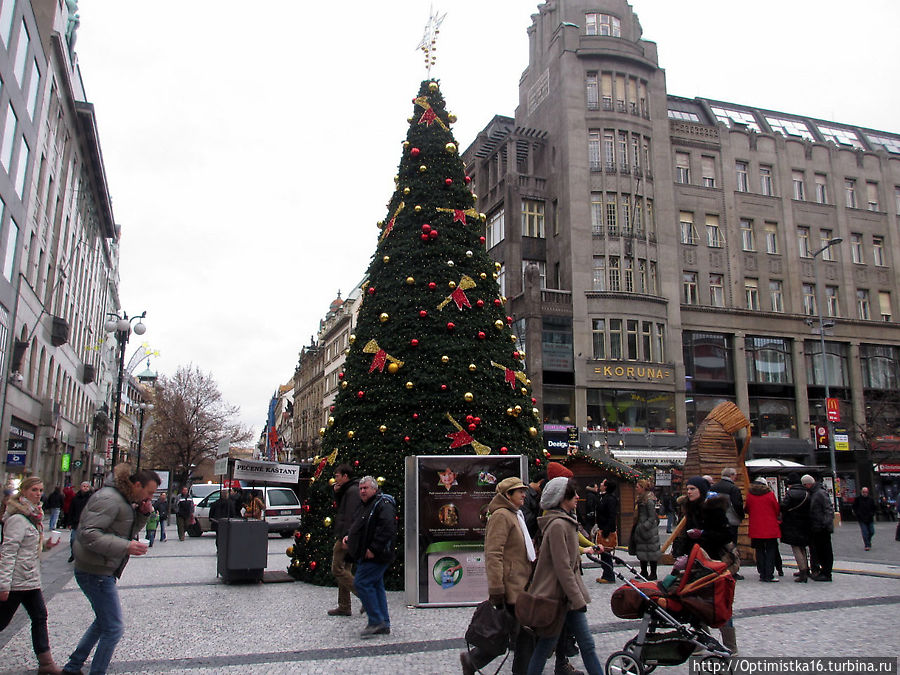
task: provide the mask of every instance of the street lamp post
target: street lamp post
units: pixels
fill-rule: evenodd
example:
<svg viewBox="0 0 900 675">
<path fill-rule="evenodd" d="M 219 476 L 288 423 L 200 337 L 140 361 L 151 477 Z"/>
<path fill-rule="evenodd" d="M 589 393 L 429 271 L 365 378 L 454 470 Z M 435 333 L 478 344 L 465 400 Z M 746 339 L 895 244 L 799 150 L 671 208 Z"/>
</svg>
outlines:
<svg viewBox="0 0 900 675">
<path fill-rule="evenodd" d="M 833 433 L 833 425 L 828 415 L 827 401 L 830 397 L 830 386 L 825 347 L 825 323 L 823 313 L 823 304 L 824 296 L 821 281 L 818 260 L 819 255 L 842 242 L 842 238 L 838 237 L 830 240 L 824 245 L 811 254 L 814 270 L 816 286 L 816 306 L 819 330 L 820 346 L 826 403 L 824 407 L 825 411 L 831 474 L 832 473 L 833 501 L 836 505 L 837 489 L 836 459 Z"/>
<path fill-rule="evenodd" d="M 136 466 L 136 471 L 140 471 L 141 463 L 142 441 L 144 426 L 144 420 L 145 412 L 151 411 L 153 409 L 153 405 L 148 403 L 141 403 L 139 407 L 140 408 L 139 429 L 139 433 Z"/>
<path fill-rule="evenodd" d="M 138 316 L 130 317 L 123 311 L 120 317 L 118 313 L 108 313 L 109 318 L 106 322 L 105 327 L 106 331 L 114 335 L 118 345 L 118 358 L 119 362 L 116 394 L 113 441 L 112 458 L 112 467 L 114 468 L 118 462 L 119 452 L 119 432 L 121 405 L 121 400 L 123 385 L 125 349 L 132 331 L 139 336 L 146 332 L 146 327 L 141 320 L 146 317 L 146 310 Z M 131 323 L 135 320 L 139 322 L 132 327 Z"/>
</svg>

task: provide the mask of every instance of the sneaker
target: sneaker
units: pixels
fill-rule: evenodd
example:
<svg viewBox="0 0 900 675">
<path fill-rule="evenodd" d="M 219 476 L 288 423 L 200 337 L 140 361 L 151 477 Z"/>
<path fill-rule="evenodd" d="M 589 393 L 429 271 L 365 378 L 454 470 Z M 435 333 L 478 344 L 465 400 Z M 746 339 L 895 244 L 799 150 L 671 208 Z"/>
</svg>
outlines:
<svg viewBox="0 0 900 675">
<path fill-rule="evenodd" d="M 390 629 L 387 624 L 381 623 L 383 624 L 371 625 L 367 625 L 360 633 L 360 638 L 364 639 L 368 639 L 380 634 L 390 634 Z"/>
<path fill-rule="evenodd" d="M 328 610 L 327 613 L 330 616 L 352 616 L 352 612 L 350 609 L 334 608 L 335 609 Z"/>
<path fill-rule="evenodd" d="M 869 551 L 871 547 L 867 546 L 865 547 L 864 548 L 865 551 Z"/>
</svg>

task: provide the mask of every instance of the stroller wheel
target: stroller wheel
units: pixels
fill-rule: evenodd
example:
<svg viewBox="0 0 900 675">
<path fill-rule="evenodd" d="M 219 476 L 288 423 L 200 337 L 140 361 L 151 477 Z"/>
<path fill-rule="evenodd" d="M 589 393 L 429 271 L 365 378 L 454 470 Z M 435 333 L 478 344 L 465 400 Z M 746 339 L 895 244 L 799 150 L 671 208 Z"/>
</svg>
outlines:
<svg viewBox="0 0 900 675">
<path fill-rule="evenodd" d="M 626 651 L 618 651 L 611 654 L 607 660 L 605 668 L 606 675 L 645 675 L 646 671 L 640 661 L 635 658 L 632 654 Z"/>
<path fill-rule="evenodd" d="M 637 650 L 637 638 L 631 638 L 624 644 L 623 651 L 628 652 L 628 653 L 634 655 Z M 642 666 L 644 675 L 648 675 L 656 668 L 656 664 L 649 664 L 643 663 Z M 637 656 L 635 660 L 640 660 Z"/>
</svg>

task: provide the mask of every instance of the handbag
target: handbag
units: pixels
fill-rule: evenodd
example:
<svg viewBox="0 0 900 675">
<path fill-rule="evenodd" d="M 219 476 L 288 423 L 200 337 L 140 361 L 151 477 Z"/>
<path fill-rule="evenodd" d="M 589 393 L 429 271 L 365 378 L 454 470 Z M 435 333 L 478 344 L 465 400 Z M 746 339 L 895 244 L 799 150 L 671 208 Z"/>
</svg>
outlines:
<svg viewBox="0 0 900 675">
<path fill-rule="evenodd" d="M 595 543 L 604 547 L 605 550 L 615 549 L 618 545 L 617 532 L 613 531 L 606 537 L 602 537 L 602 529 L 597 531 Z"/>
<path fill-rule="evenodd" d="M 510 642 L 510 637 L 515 625 L 513 615 L 504 607 L 498 608 L 493 605 L 490 600 L 486 600 L 477 605 L 465 634 L 467 645 L 473 645 L 493 658 L 504 654 L 508 649 Z"/>
<path fill-rule="evenodd" d="M 565 600 L 540 597 L 526 591 L 521 591 L 518 596 L 516 603 L 516 619 L 523 625 L 531 629 L 540 637 L 554 636 L 560 632 L 565 615 L 566 605 Z"/>
</svg>

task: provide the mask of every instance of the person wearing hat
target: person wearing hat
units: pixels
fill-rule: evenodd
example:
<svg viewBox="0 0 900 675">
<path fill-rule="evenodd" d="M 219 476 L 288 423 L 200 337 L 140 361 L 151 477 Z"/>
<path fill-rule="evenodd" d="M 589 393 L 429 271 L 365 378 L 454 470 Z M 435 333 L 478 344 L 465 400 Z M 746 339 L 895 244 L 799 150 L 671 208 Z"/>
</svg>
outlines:
<svg viewBox="0 0 900 675">
<path fill-rule="evenodd" d="M 701 476 L 694 476 L 686 482 L 686 501 L 684 505 L 685 526 L 681 535 L 673 542 L 672 553 L 676 557 L 689 554 L 694 544 L 699 544 L 710 558 L 729 563 L 729 570 L 733 574 L 739 567 L 739 558 L 734 554 L 729 525 L 726 513 L 731 502 L 728 494 L 717 494 L 707 497 L 710 491 L 710 483 Z M 724 644 L 733 654 L 737 653 L 736 635 L 732 620 L 720 628 Z"/>
<path fill-rule="evenodd" d="M 539 675 L 558 641 L 563 625 L 571 630 L 581 652 L 583 662 L 589 675 L 600 675 L 603 671 L 587 621 L 586 611 L 590 596 L 582 580 L 580 554 L 592 551 L 602 551 L 602 547 L 580 548 L 578 534 L 578 523 L 575 512 L 578 497 L 574 479 L 559 476 L 545 484 L 540 505 L 546 512 L 538 519 L 543 538 L 529 592 L 540 598 L 547 598 L 560 601 L 565 609 L 556 625 L 540 636 L 528 667 L 528 675 Z"/>
<path fill-rule="evenodd" d="M 801 483 L 801 478 L 799 472 L 791 472 L 785 477 L 788 485 L 785 495 L 780 504 L 781 518 L 781 542 L 790 545 L 799 570 L 795 577 L 795 582 L 806 583 L 809 576 L 810 565 L 807 553 L 809 542 L 810 520 L 810 500 L 809 493 Z"/>
<path fill-rule="evenodd" d="M 527 486 L 517 477 L 510 477 L 499 482 L 496 487 L 496 493 L 488 507 L 488 518 L 485 535 L 485 556 L 489 598 L 496 608 L 505 607 L 515 618 L 515 606 L 518 596 L 528 584 L 536 554 L 521 508 L 525 500 Z M 511 671 L 518 675 L 524 675 L 533 651 L 533 641 L 530 634 L 516 626 L 514 630 L 518 630 Z M 463 675 L 471 675 L 495 658 L 473 646 L 469 651 L 460 652 L 460 659 Z"/>
<path fill-rule="evenodd" d="M 751 483 L 746 500 L 745 509 L 749 519 L 749 534 L 752 545 L 756 552 L 756 564 L 761 582 L 779 582 L 778 578 L 774 576 L 778 549 L 778 539 L 781 535 L 779 524 L 780 506 L 766 479 L 762 477 L 758 477 Z"/>
</svg>

